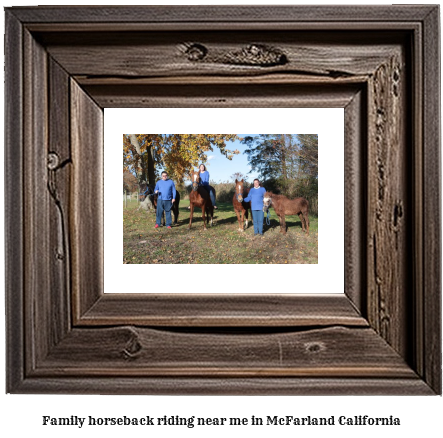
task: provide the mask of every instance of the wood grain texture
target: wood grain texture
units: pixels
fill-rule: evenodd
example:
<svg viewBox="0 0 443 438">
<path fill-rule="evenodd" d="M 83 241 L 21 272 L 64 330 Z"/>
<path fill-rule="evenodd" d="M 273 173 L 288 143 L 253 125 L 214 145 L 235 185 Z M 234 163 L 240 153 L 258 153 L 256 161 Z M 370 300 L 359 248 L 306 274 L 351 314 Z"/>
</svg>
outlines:
<svg viewBox="0 0 443 438">
<path fill-rule="evenodd" d="M 366 160 L 367 156 L 367 138 L 365 121 L 367 120 L 367 99 L 363 86 L 361 91 L 357 92 L 345 107 L 345 146 L 344 194 L 346 202 L 344 214 L 345 232 L 344 237 L 345 255 L 345 293 L 354 304 L 362 316 L 367 318 L 367 296 L 360 291 L 366 288 L 366 266 L 367 268 L 365 238 L 367 229 L 366 225 L 367 219 L 365 213 L 365 197 L 367 186 Z"/>
<path fill-rule="evenodd" d="M 391 377 L 417 379 L 416 375 L 395 352 L 371 329 L 367 328 L 358 330 L 341 327 L 332 327 L 273 333 L 252 333 L 240 330 L 231 332 L 221 331 L 215 334 L 211 331 L 156 330 L 130 326 L 123 326 L 103 329 L 75 329 L 53 349 L 35 371 L 33 375 L 82 375 L 135 376 L 172 376 L 251 376 L 354 377 L 358 375 L 368 377 Z"/>
<path fill-rule="evenodd" d="M 6 357 L 6 385 L 10 390 L 18 387 L 23 383 L 24 369 L 24 358 L 25 350 L 23 346 L 24 328 L 22 311 L 23 307 L 25 288 L 23 275 L 24 267 L 23 261 L 25 236 L 23 234 L 23 181 L 21 177 L 23 173 L 23 148 L 16 146 L 23 143 L 23 105 L 15 96 L 23 96 L 23 81 L 22 24 L 7 10 L 5 16 L 5 84 L 5 148 L 5 212 L 5 276 L 6 323 L 9 328 L 6 332 L 6 346 L 8 353 Z"/>
<path fill-rule="evenodd" d="M 301 85 L 296 87 L 292 84 L 269 84 L 260 86 L 253 84 L 200 85 L 192 84 L 187 85 L 185 80 L 181 85 L 107 85 L 88 85 L 84 86 L 85 91 L 92 96 L 95 102 L 106 107 L 163 107 L 167 108 L 182 107 L 244 107 L 248 108 L 261 107 L 306 107 L 307 103 L 311 107 L 344 107 L 352 98 L 358 88 L 358 84 L 345 84 L 341 87 L 330 84 Z"/>
<path fill-rule="evenodd" d="M 207 394 L 441 394 L 440 227 L 440 156 L 439 81 L 438 8 L 433 6 L 405 7 L 300 7 L 98 8 L 7 8 L 6 96 L 7 234 L 7 388 L 8 392 Z M 339 106 L 345 108 L 346 192 L 346 296 L 209 296 L 103 295 L 103 137 L 103 107 L 125 107 Z M 204 49 L 188 50 L 197 41 Z"/>
<path fill-rule="evenodd" d="M 342 33 L 337 35 L 331 42 L 331 32 L 318 33 L 310 39 L 306 32 L 280 31 L 265 35 L 261 32 L 244 31 L 239 33 L 226 31 L 186 32 L 124 32 L 125 38 L 120 38 L 121 34 L 109 33 L 79 33 L 76 45 L 68 44 L 71 32 L 41 35 L 38 39 L 46 46 L 49 53 L 72 74 L 96 77 L 113 78 L 168 77 L 195 75 L 204 76 L 218 75 L 250 77 L 266 74 L 284 73 L 309 75 L 322 78 L 335 78 L 372 73 L 392 51 L 392 47 L 401 43 L 407 36 L 406 32 L 398 34 L 390 32 L 353 34 L 353 48 L 351 53 L 346 46 L 348 37 Z M 252 48 L 266 47 L 270 51 L 280 52 L 286 61 L 281 65 L 254 64 L 254 60 L 260 61 L 265 55 L 242 57 L 236 54 L 244 52 L 256 53 Z M 198 59 L 191 58 L 189 50 L 196 44 L 205 50 L 205 55 Z"/>
<path fill-rule="evenodd" d="M 424 370 L 425 354 L 423 326 L 425 290 L 425 285 L 423 280 L 424 270 L 424 255 L 423 251 L 424 241 L 424 221 L 423 192 L 423 147 L 415 147 L 413 151 L 413 162 L 416 164 L 413 169 L 414 189 L 415 194 L 413 198 L 414 214 L 414 234 L 415 238 L 411 245 L 412 249 L 412 258 L 414 273 L 414 290 L 415 290 L 413 306 L 414 306 L 413 319 L 414 352 L 411 359 L 414 367 L 419 375 L 423 376 Z M 413 42 L 413 54 L 415 61 L 412 73 L 418 79 L 411 84 L 412 89 L 413 111 L 415 115 L 411 124 L 414 144 L 419 145 L 423 145 L 424 137 L 423 127 L 424 119 L 424 92 L 423 69 L 424 61 L 423 44 L 423 34 L 420 32 L 415 32 Z"/>
<path fill-rule="evenodd" d="M 265 295 L 261 294 L 219 295 L 202 294 L 198 295 L 186 294 L 164 294 L 160 295 L 150 294 L 105 294 L 82 316 L 77 325 L 84 326 L 127 324 L 150 326 L 177 327 L 314 327 L 337 325 L 349 327 L 367 327 L 368 323 L 356 310 L 344 294 L 312 295 Z"/>
<path fill-rule="evenodd" d="M 426 17 L 424 39 L 428 42 L 425 47 L 423 70 L 424 85 L 425 91 L 423 97 L 425 104 L 424 109 L 423 132 L 424 139 L 423 158 L 424 162 L 423 173 L 424 178 L 423 185 L 424 198 L 423 202 L 425 235 L 423 243 L 423 315 L 420 322 L 423 326 L 421 335 L 424 343 L 424 363 L 423 374 L 431 387 L 436 388 L 441 392 L 442 384 L 442 367 L 441 344 L 442 339 L 441 320 L 441 194 L 437 189 L 441 187 L 441 124 L 440 102 L 441 98 L 440 69 L 440 63 L 435 53 L 440 51 L 440 40 L 431 36 L 438 33 L 440 17 L 438 9 L 434 8 L 432 12 Z"/>
<path fill-rule="evenodd" d="M 405 7 L 400 5 L 394 6 L 361 6 L 355 5 L 351 7 L 341 6 L 269 6 L 257 5 L 253 7 L 243 6 L 200 6 L 196 8 L 173 6 L 159 6 L 129 7 L 121 6 L 104 8 L 91 6 L 87 7 L 72 6 L 63 8 L 46 6 L 42 7 L 14 7 L 10 9 L 19 20 L 28 23 L 101 23 L 142 22 L 153 23 L 166 22 L 173 23 L 188 22 L 195 23 L 208 22 L 215 23 L 219 22 L 226 26 L 236 22 L 243 24 L 257 21 L 265 23 L 282 22 L 289 22 L 293 23 L 309 21 L 315 23 L 327 22 L 358 23 L 362 26 L 368 21 L 392 22 L 413 21 L 423 20 L 435 7 L 431 5 L 427 6 L 416 5 Z"/>
<path fill-rule="evenodd" d="M 72 262 L 71 267 L 71 273 L 73 316 L 74 320 L 91 307 L 103 292 L 103 165 L 103 112 L 79 86 L 71 79 L 70 87 L 71 153 L 71 158 L 73 165 L 73 172 L 70 199 L 70 238 Z"/>
<path fill-rule="evenodd" d="M 408 347 L 407 336 L 408 315 L 411 310 L 408 300 L 408 290 L 413 279 L 407 276 L 412 272 L 409 267 L 410 259 L 407 252 L 408 221 L 409 201 L 407 194 L 411 190 L 406 170 L 408 161 L 408 144 L 406 140 L 409 136 L 405 134 L 407 115 L 402 109 L 405 105 L 405 63 L 402 53 L 396 53 L 377 69 L 369 84 L 368 98 L 371 110 L 368 116 L 368 232 L 368 286 L 369 300 L 368 317 L 371 324 L 386 340 L 405 356 Z"/>
<path fill-rule="evenodd" d="M 28 371 L 34 369 L 38 361 L 43 359 L 55 343 L 53 328 L 50 323 L 53 312 L 50 290 L 50 267 L 53 263 L 49 237 L 50 215 L 49 210 L 51 201 L 48 190 L 47 169 L 47 146 L 48 94 L 46 77 L 47 73 L 47 56 L 44 48 L 33 39 L 29 32 L 24 31 L 24 79 L 23 83 L 24 109 L 23 117 L 25 121 L 23 135 L 24 148 L 23 165 L 24 197 L 24 233 L 26 237 L 24 262 L 25 266 L 24 276 L 27 290 L 32 291 L 31 295 L 26 293 L 24 304 L 26 351 L 26 364 Z M 57 295 L 60 291 L 54 291 Z"/>
<path fill-rule="evenodd" d="M 99 377 L 89 376 L 85 378 L 61 377 L 28 378 L 22 385 L 16 389 L 16 393 L 38 394 L 43 393 L 58 394 L 62 393 L 79 394 L 128 394 L 175 395 L 179 394 L 194 395 L 279 395 L 292 396 L 296 395 L 311 396 L 338 395 L 428 395 L 435 394 L 422 380 L 416 379 L 360 377 L 356 378 L 274 377 L 213 377 L 209 378 L 201 377 L 139 377 Z"/>
<path fill-rule="evenodd" d="M 48 138 L 47 161 L 47 189 L 51 198 L 49 210 L 50 230 L 57 230 L 50 234 L 50 253 L 55 262 L 50 265 L 52 269 L 50 287 L 53 312 L 51 320 L 54 325 L 55 342 L 61 340 L 71 328 L 71 294 L 70 283 L 71 270 L 69 231 L 69 212 L 72 164 L 71 155 L 71 144 L 69 136 L 70 129 L 69 76 L 52 58 L 48 58 L 48 67 L 49 86 L 48 95 Z"/>
</svg>

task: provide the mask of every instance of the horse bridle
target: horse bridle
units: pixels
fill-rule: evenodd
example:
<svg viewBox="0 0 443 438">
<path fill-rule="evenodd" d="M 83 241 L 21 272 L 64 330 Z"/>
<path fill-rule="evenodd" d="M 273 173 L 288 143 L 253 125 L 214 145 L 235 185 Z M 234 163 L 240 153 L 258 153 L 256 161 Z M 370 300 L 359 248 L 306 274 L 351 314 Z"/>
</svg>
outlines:
<svg viewBox="0 0 443 438">
<path fill-rule="evenodd" d="M 197 180 L 194 180 L 192 183 L 192 189 L 193 191 L 197 191 L 198 190 L 199 182 L 199 178 L 198 174 L 194 174 L 194 176 L 197 175 Z"/>
<path fill-rule="evenodd" d="M 269 205 L 266 206 L 266 208 L 264 204 L 263 207 L 263 212 L 264 212 L 268 211 L 269 213 L 269 210 L 272 204 L 272 198 L 270 195 L 269 200 Z"/>
<path fill-rule="evenodd" d="M 243 200 L 243 198 L 242 193 L 241 193 L 237 190 L 240 190 L 237 188 L 241 186 L 240 185 L 236 186 L 236 192 L 237 196 L 236 197 L 238 202 L 242 202 Z"/>
</svg>

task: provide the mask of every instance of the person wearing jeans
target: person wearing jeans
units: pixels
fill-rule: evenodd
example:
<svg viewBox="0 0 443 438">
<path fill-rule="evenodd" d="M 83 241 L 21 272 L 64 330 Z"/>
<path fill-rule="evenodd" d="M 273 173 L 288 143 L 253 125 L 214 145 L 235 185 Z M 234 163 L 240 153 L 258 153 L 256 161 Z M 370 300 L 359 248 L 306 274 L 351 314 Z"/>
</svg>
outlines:
<svg viewBox="0 0 443 438">
<path fill-rule="evenodd" d="M 214 209 L 217 209 L 215 195 L 209 184 L 209 180 L 210 176 L 204 164 L 200 164 L 199 169 L 200 178 L 200 182 L 201 186 L 205 188 L 208 192 L 213 206 L 214 206 Z"/>
<path fill-rule="evenodd" d="M 158 195 L 157 203 L 156 222 L 155 228 L 160 227 L 163 211 L 165 211 L 166 217 L 166 227 L 170 229 L 172 224 L 171 210 L 172 206 L 175 201 L 176 193 L 176 189 L 173 181 L 168 179 L 167 172 L 163 171 L 161 175 L 162 179 L 158 181 L 153 192 Z"/>
<path fill-rule="evenodd" d="M 254 235 L 263 235 L 263 223 L 264 219 L 263 206 L 263 201 L 266 190 L 262 187 L 260 187 L 260 183 L 258 179 L 254 179 L 254 187 L 250 189 L 248 196 L 244 198 L 244 202 L 251 202 L 251 209 L 254 228 Z"/>
</svg>

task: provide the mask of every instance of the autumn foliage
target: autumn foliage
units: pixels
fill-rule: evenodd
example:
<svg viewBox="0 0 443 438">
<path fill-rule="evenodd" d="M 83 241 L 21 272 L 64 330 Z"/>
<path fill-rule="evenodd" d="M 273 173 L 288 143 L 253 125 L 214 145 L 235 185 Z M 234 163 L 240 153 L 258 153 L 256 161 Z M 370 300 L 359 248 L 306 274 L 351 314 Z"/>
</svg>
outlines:
<svg viewBox="0 0 443 438">
<path fill-rule="evenodd" d="M 180 185 L 191 171 L 201 163 L 207 161 L 207 153 L 217 148 L 230 161 L 239 150 L 229 150 L 225 143 L 239 138 L 236 134 L 124 134 L 123 139 L 123 167 L 137 176 L 139 182 L 146 181 L 151 184 L 158 178 L 160 170 L 166 170 L 170 178 Z"/>
</svg>

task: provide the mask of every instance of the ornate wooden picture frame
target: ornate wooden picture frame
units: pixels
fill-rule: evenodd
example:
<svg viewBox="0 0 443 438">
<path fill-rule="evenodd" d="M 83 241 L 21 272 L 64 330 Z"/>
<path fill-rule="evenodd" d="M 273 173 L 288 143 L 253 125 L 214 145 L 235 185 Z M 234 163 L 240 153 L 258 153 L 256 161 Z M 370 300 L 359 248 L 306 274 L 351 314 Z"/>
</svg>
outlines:
<svg viewBox="0 0 443 438">
<path fill-rule="evenodd" d="M 6 8 L 6 176 L 7 393 L 279 394 L 441 394 L 440 175 L 440 135 L 439 6 L 309 7 L 46 7 Z M 331 212 L 331 220 L 345 218 L 345 294 L 323 295 L 160 295 L 103 294 L 103 109 L 107 107 L 340 107 L 345 109 L 345 212 Z"/>
</svg>

